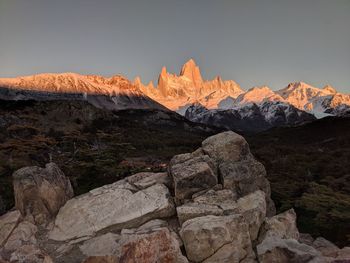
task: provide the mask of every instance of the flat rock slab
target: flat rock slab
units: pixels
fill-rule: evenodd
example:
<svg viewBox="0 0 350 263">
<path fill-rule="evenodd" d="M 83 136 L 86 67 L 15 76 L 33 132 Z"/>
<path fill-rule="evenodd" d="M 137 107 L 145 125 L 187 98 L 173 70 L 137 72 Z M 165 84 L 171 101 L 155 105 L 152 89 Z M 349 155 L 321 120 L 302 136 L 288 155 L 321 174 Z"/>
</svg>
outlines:
<svg viewBox="0 0 350 263">
<path fill-rule="evenodd" d="M 99 231 L 108 228 L 112 228 L 116 230 L 126 227 L 136 227 L 147 221 L 152 219 L 169 217 L 175 214 L 175 210 L 170 193 L 167 187 L 161 184 L 157 184 L 143 190 L 134 192 L 132 187 L 126 183 L 119 184 L 118 182 L 113 184 L 104 186 L 93 190 L 88 193 L 69 200 L 60 210 L 56 218 L 54 228 L 49 234 L 49 239 L 60 241 L 64 241 L 93 235 Z"/>
</svg>

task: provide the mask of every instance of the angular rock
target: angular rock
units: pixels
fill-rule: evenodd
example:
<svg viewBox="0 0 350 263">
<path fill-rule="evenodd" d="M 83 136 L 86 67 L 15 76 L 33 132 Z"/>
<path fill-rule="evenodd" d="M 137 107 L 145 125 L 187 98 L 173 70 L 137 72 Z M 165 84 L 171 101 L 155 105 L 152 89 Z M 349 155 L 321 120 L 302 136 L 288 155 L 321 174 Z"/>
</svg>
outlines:
<svg viewBox="0 0 350 263">
<path fill-rule="evenodd" d="M 80 251 L 85 255 L 88 256 L 99 256 L 112 255 L 116 253 L 119 239 L 120 239 L 120 235 L 112 233 L 106 233 L 106 234 L 91 239 L 84 242 L 83 244 L 79 246 Z"/>
<path fill-rule="evenodd" d="M 179 239 L 174 232 L 172 232 L 165 226 L 167 222 L 160 220 L 151 220 L 138 228 L 132 229 L 123 229 L 120 235 L 109 233 L 103 235 L 84 242 L 84 244 L 80 246 L 80 249 L 84 255 L 90 256 L 85 262 L 116 262 L 120 263 L 125 262 L 143 262 L 148 263 L 158 262 L 181 263 L 185 263 L 189 261 L 181 254 Z"/>
<path fill-rule="evenodd" d="M 181 226 L 180 235 L 184 243 L 187 255 L 189 260 L 195 262 L 201 262 L 204 260 L 208 260 L 208 262 L 223 262 L 229 260 L 238 259 L 238 261 L 253 254 L 251 244 L 248 225 L 242 221 L 242 217 L 237 215 L 221 216 L 210 216 L 198 217 L 187 221 Z M 228 250 L 223 248 L 226 244 L 233 248 Z M 209 257 L 213 257 L 215 260 L 210 261 Z"/>
<path fill-rule="evenodd" d="M 234 209 L 236 206 L 235 200 L 236 202 L 237 198 L 235 194 L 232 190 L 228 189 L 218 190 L 214 190 L 210 190 L 205 192 L 200 195 L 193 197 L 193 201 L 197 203 L 215 205 L 220 207 L 224 210 Z"/>
<path fill-rule="evenodd" d="M 307 245 L 312 246 L 314 239 L 310 234 L 306 233 L 299 233 L 299 237 L 298 241 L 301 243 L 303 243 Z"/>
<path fill-rule="evenodd" d="M 38 229 L 35 225 L 29 222 L 25 221 L 23 221 L 17 226 L 9 237 L 7 241 L 4 246 L 4 248 L 8 251 L 14 251 L 18 249 L 25 244 L 31 244 L 35 245 L 37 242 L 35 235 Z"/>
<path fill-rule="evenodd" d="M 180 225 L 181 225 L 186 221 L 193 218 L 198 217 L 209 215 L 223 215 L 223 210 L 217 206 L 215 205 L 196 203 L 188 203 L 183 205 L 176 208 L 179 221 Z"/>
<path fill-rule="evenodd" d="M 143 232 L 130 235 L 123 235 L 120 242 L 119 255 L 119 263 L 125 262 L 138 262 L 149 263 L 158 262 L 181 263 L 186 263 L 189 261 L 182 254 L 180 248 L 179 242 L 174 233 L 170 232 L 168 228 L 163 227 L 144 233 Z"/>
<path fill-rule="evenodd" d="M 10 262 L 23 263 L 54 263 L 51 257 L 46 253 L 36 246 L 34 245 L 24 245 L 12 253 L 10 258 Z"/>
<path fill-rule="evenodd" d="M 266 172 L 264 167 L 261 163 L 250 157 L 249 159 L 243 160 L 239 162 L 230 162 L 221 163 L 219 166 L 221 181 L 223 183 L 223 187 L 227 189 L 234 189 L 240 197 L 257 190 L 261 190 L 269 194 L 270 194 L 269 184 L 266 178 Z"/>
<path fill-rule="evenodd" d="M 220 164 L 228 162 L 228 163 L 241 161 L 241 160 L 246 158 L 246 156 L 250 154 L 249 146 L 245 139 L 241 136 L 231 131 L 227 131 L 210 137 L 206 139 L 202 142 L 202 147 L 203 151 L 219 165 Z"/>
<path fill-rule="evenodd" d="M 188 159 L 180 157 L 173 157 L 176 159 L 171 161 L 169 167 L 169 171 L 173 179 L 174 183 L 175 193 L 175 197 L 180 200 L 191 198 L 192 194 L 203 190 L 208 189 L 216 185 L 218 181 L 217 182 L 216 170 L 214 164 L 208 156 L 204 155 L 205 156 L 201 156 Z"/>
<path fill-rule="evenodd" d="M 167 186 L 168 188 L 172 188 L 172 182 L 170 177 L 167 173 L 163 172 L 164 173 L 141 172 L 127 177 L 128 184 L 129 183 L 133 185 L 139 189 L 144 189 L 149 187 L 155 184 L 163 184 Z"/>
<path fill-rule="evenodd" d="M 249 229 L 250 235 L 251 240 L 256 240 L 258 236 L 259 230 L 265 219 L 266 215 L 266 208 L 265 193 L 259 190 L 255 192 L 238 199 L 237 204 L 237 208 L 236 212 L 243 216 L 245 222 L 249 225 Z"/>
<path fill-rule="evenodd" d="M 58 241 L 64 241 L 70 239 L 74 239 L 86 236 L 92 236 L 97 232 L 106 228 L 121 229 L 127 226 L 129 227 L 138 226 L 150 219 L 170 217 L 175 214 L 175 209 L 168 189 L 163 184 L 157 184 L 143 190 L 133 192 L 131 187 L 125 182 L 121 183 L 117 183 L 101 187 L 93 190 L 88 193 L 69 200 L 61 209 L 56 218 L 54 228 L 49 234 L 49 238 Z"/>
<path fill-rule="evenodd" d="M 215 162 L 218 167 L 220 181 L 224 188 L 234 190 L 235 194 L 240 197 L 259 190 L 265 192 L 267 207 L 267 215 L 271 216 L 275 214 L 275 209 L 274 204 L 270 197 L 271 192 L 270 189 L 270 185 L 266 177 L 266 172 L 264 167 L 260 162 L 256 161 L 250 152 L 249 145 L 243 137 L 231 131 L 227 131 L 210 137 L 202 142 L 202 146 L 203 152 L 211 157 Z"/>
<path fill-rule="evenodd" d="M 333 263 L 348 263 L 350 260 L 350 247 L 345 247 L 341 249 L 340 249 L 337 254 L 336 261 Z"/>
<path fill-rule="evenodd" d="M 12 232 L 18 224 L 21 217 L 21 215 L 19 211 L 17 210 L 13 210 L 15 211 L 11 211 L 5 214 L 0 217 L 0 247 L 2 247 L 5 243 Z"/>
<path fill-rule="evenodd" d="M 13 174 L 13 181 L 16 207 L 24 217 L 32 218 L 35 223 L 40 224 L 46 223 L 55 217 L 60 208 L 66 203 L 66 201 L 73 197 L 73 190 L 70 182 L 56 164 L 52 163 L 48 163 L 44 168 L 34 166 L 32 167 L 25 167 L 18 170 Z"/>
<path fill-rule="evenodd" d="M 219 263 L 217 262 L 224 263 L 233 263 L 237 262 L 242 263 L 258 263 L 256 262 L 254 252 L 249 248 L 251 247 L 244 248 L 250 253 L 247 253 L 242 260 L 242 255 L 243 254 L 234 252 L 234 251 L 238 251 L 235 243 L 230 243 L 223 246 L 212 256 L 203 261 L 203 263 Z M 245 252 L 242 253 L 245 254 Z"/>
<path fill-rule="evenodd" d="M 257 246 L 257 253 L 259 260 L 259 262 L 264 263 L 278 262 L 279 263 L 288 263 L 292 262 L 305 263 L 315 260 L 314 262 L 324 262 L 319 260 L 318 259 L 322 256 L 319 252 L 312 247 L 305 244 L 300 243 L 294 239 L 282 239 L 276 236 L 270 236 L 263 240 L 263 242 Z"/>
<path fill-rule="evenodd" d="M 336 257 L 340 249 L 337 246 L 331 242 L 321 237 L 319 237 L 315 239 L 312 245 L 314 248 L 321 252 L 322 255 L 328 257 Z"/>
<path fill-rule="evenodd" d="M 298 240 L 299 234 L 296 224 L 296 215 L 294 209 L 291 209 L 270 218 L 266 218 L 264 223 L 260 230 L 259 239 L 260 243 L 264 239 L 268 237 L 277 237 L 283 239 L 294 239 Z"/>
</svg>

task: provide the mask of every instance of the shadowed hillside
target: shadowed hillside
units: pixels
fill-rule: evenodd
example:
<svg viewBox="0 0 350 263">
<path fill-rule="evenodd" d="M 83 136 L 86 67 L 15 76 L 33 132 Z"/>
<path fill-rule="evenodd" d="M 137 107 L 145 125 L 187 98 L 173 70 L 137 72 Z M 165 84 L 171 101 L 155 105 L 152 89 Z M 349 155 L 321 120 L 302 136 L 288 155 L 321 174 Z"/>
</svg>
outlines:
<svg viewBox="0 0 350 263">
<path fill-rule="evenodd" d="M 14 205 L 12 186 L 12 174 L 15 170 L 28 165 L 37 165 L 41 166 L 50 161 L 56 162 L 72 182 L 76 194 L 80 194 L 99 186 L 113 182 L 121 178 L 141 170 L 148 170 L 155 171 L 164 170 L 166 164 L 171 157 L 176 154 L 190 151 L 198 147 L 203 139 L 214 133 L 217 133 L 218 129 L 199 124 L 195 124 L 175 113 L 167 111 L 151 110 L 128 110 L 113 112 L 96 108 L 87 102 L 79 101 L 48 101 L 44 102 L 26 101 L 0 101 L 0 212 L 10 208 Z"/>
</svg>

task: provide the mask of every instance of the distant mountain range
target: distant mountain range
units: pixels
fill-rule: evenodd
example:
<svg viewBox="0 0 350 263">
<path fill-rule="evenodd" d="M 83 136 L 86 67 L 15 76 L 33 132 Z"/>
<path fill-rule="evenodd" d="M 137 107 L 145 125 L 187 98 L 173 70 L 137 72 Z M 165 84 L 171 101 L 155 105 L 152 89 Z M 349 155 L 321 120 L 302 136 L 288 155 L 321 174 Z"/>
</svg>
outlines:
<svg viewBox="0 0 350 263">
<path fill-rule="evenodd" d="M 200 70 L 192 58 L 183 65 L 179 75 L 168 73 L 164 66 L 159 76 L 157 86 L 151 83 L 144 85 L 139 77 L 132 82 L 122 76 L 118 75 L 109 78 L 93 75 L 81 75 L 73 73 L 51 74 L 53 73 L 13 78 L 0 78 L 0 99 L 15 100 L 55 100 L 59 99 L 72 100 L 86 100 L 97 107 L 114 110 L 127 109 L 169 109 L 175 111 L 193 121 L 239 130 L 256 132 L 277 126 L 294 125 L 331 115 L 346 115 L 350 113 L 350 95 L 337 92 L 334 88 L 328 85 L 323 88 L 317 88 L 302 82 L 291 83 L 285 88 L 275 91 L 266 86 L 252 88 L 247 91 L 242 90 L 240 86 L 232 80 L 223 80 L 218 76 L 211 80 L 203 80 Z"/>
</svg>

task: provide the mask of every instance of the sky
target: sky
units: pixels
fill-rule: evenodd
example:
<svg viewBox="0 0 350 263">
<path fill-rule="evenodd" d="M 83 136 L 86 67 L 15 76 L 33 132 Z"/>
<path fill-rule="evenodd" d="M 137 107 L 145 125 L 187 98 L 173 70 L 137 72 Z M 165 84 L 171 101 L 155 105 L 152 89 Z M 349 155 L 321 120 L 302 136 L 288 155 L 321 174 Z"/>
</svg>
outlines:
<svg viewBox="0 0 350 263">
<path fill-rule="evenodd" d="M 132 80 L 139 75 L 144 83 L 151 80 L 156 81 L 162 66 L 166 66 L 169 72 L 179 73 L 182 64 L 192 57 L 199 66 L 204 79 L 211 79 L 219 74 L 223 79 L 233 79 L 245 89 L 261 85 L 268 85 L 274 90 L 284 88 L 289 82 L 304 81 L 319 88 L 329 83 L 341 92 L 350 93 L 350 0 L 217 0 L 124 0 L 0 0 L 0 77 L 11 77 L 48 72 L 76 72 L 82 74 L 96 74 L 107 76 L 122 74 Z"/>
</svg>

